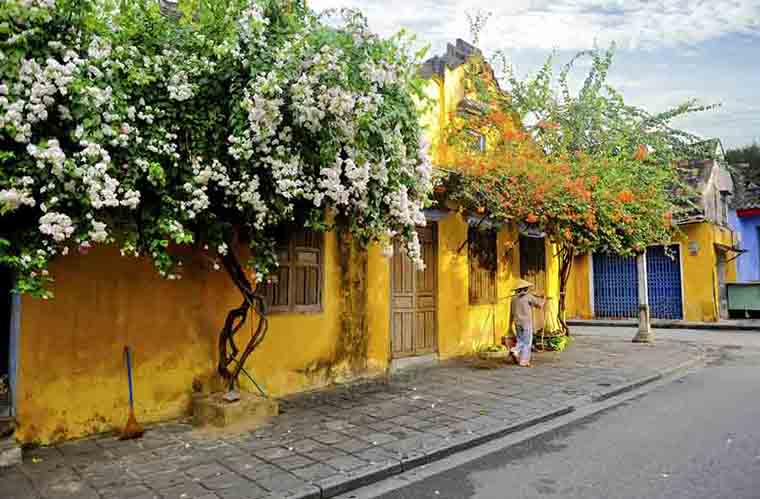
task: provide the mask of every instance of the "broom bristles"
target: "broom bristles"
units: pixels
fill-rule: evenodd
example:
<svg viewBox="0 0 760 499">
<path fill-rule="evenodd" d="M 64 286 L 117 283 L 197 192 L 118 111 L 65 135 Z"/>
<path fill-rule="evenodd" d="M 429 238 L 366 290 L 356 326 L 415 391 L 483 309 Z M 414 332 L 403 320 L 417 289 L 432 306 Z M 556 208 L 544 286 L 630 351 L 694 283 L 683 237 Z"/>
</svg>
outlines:
<svg viewBox="0 0 760 499">
<path fill-rule="evenodd" d="M 124 428 L 120 437 L 121 440 L 134 439 L 142 437 L 144 433 L 144 429 L 136 420 L 133 410 L 130 410 L 128 420 Z"/>
</svg>

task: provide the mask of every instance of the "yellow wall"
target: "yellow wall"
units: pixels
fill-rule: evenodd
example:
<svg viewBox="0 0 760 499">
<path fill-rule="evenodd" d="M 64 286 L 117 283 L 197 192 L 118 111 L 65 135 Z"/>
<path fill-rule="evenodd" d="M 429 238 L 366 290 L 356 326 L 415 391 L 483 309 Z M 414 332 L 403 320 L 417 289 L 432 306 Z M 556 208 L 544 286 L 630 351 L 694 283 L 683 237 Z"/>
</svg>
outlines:
<svg viewBox="0 0 760 499">
<path fill-rule="evenodd" d="M 368 355 L 368 368 L 372 371 L 380 371 L 387 368 L 390 358 L 391 351 L 390 340 L 391 336 L 390 327 L 391 317 L 390 300 L 391 272 L 390 259 L 382 255 L 381 245 L 374 244 L 369 248 L 368 261 L 368 274 L 367 278 L 368 286 L 368 328 L 369 332 Z"/>
<path fill-rule="evenodd" d="M 498 343 L 501 336 L 506 333 L 509 323 L 509 299 L 512 293 L 513 281 L 518 278 L 520 269 L 518 235 L 514 227 L 502 229 L 498 234 L 497 305 L 469 305 L 469 266 L 466 246 L 461 245 L 467 238 L 467 223 L 462 214 L 452 211 L 438 223 L 438 314 L 439 356 L 444 358 L 472 353 L 479 344 Z M 465 95 L 465 66 L 460 66 L 452 70 L 446 67 L 444 77 L 435 77 L 428 81 L 425 92 L 431 103 L 421 118 L 421 122 L 427 129 L 427 137 L 432 146 L 434 165 L 445 167 L 456 166 L 457 158 L 454 151 L 446 147 L 442 142 L 443 132 Z M 547 244 L 547 294 L 556 301 L 558 293 L 558 262 L 551 246 Z"/>
<path fill-rule="evenodd" d="M 685 297 L 685 319 L 692 321 L 717 321 L 719 317 L 719 298 L 717 263 L 717 252 L 716 245 L 732 246 L 732 234 L 730 230 L 709 223 L 703 222 L 683 226 L 684 237 L 681 243 L 681 249 L 683 257 L 683 282 Z M 735 260 L 729 264 L 727 270 L 727 281 L 735 280 L 736 272 Z M 690 247 L 696 242 L 696 254 L 691 254 Z M 729 253 L 728 258 L 734 256 Z"/>
<path fill-rule="evenodd" d="M 85 256 L 76 255 L 60 258 L 52 267 L 56 297 L 48 302 L 25 297 L 22 301 L 17 404 L 18 440 L 43 443 L 110 430 L 124 424 L 127 413 L 127 385 L 122 354 L 124 345 L 133 347 L 136 409 L 140 422 L 156 421 L 188 414 L 193 380 L 199 379 L 208 390 L 215 377 L 218 334 L 228 310 L 239 305 L 242 298 L 224 272 L 209 272 L 201 259 L 190 257 L 181 282 L 160 279 L 148 261 L 120 257 L 115 248 L 100 248 Z M 358 374 L 349 371 L 347 359 L 338 359 L 336 352 L 343 339 L 340 318 L 340 270 L 335 233 L 328 233 L 325 238 L 325 269 L 323 312 L 315 314 L 271 314 L 268 336 L 249 359 L 246 368 L 274 397 L 320 386 Z M 369 374 L 380 372 L 388 363 L 388 272 L 371 257 L 368 275 L 372 280 L 368 305 L 370 328 L 366 362 Z M 242 347 L 251 335 L 247 327 L 236 337 Z M 243 387 L 252 390 L 244 376 L 240 376 Z M 373 247 L 371 255 L 380 251 Z"/>
<path fill-rule="evenodd" d="M 716 244 L 731 247 L 732 243 L 732 231 L 707 222 L 702 222 L 681 226 L 682 235 L 676 240 L 680 247 L 682 262 L 682 280 L 684 303 L 684 319 L 688 321 L 716 321 L 719 317 L 717 258 Z M 590 284 L 591 268 L 591 258 L 587 255 L 576 257 L 568 286 L 567 317 L 587 319 L 592 317 Z M 727 266 L 727 282 L 734 281 L 736 274 L 735 260 Z M 729 252 L 728 259 L 734 255 Z M 693 255 L 691 249 L 697 250 Z"/>
<path fill-rule="evenodd" d="M 468 224 L 461 214 L 453 212 L 438 223 L 439 244 L 438 281 L 439 305 L 438 313 L 439 357 L 444 358 L 469 354 L 480 345 L 499 343 L 501 337 L 508 332 L 510 301 L 515 281 L 520 275 L 520 256 L 517 230 L 512 226 L 499 230 L 497 238 L 497 304 L 469 305 L 469 267 L 467 247 L 461 245 L 467 238 Z M 547 244 L 547 295 L 556 300 L 558 290 L 557 261 L 551 247 Z"/>
<path fill-rule="evenodd" d="M 592 317 L 591 308 L 590 282 L 591 270 L 591 259 L 590 255 L 582 255 L 575 258 L 573 262 L 566 292 L 566 314 L 568 318 L 574 318 L 589 319 Z"/>
</svg>

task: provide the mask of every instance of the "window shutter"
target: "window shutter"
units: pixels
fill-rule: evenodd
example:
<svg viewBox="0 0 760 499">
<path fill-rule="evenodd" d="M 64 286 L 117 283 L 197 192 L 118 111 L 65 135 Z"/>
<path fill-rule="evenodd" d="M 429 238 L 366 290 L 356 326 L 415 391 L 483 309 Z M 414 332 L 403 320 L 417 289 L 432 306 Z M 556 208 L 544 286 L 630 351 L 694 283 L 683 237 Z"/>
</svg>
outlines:
<svg viewBox="0 0 760 499">
<path fill-rule="evenodd" d="M 471 226 L 468 231 L 469 247 L 468 257 L 469 263 L 469 304 L 489 304 L 496 303 L 496 271 L 493 264 L 489 264 L 487 260 L 492 258 L 495 263 L 496 255 L 496 232 L 489 230 L 481 231 Z M 484 250 L 489 258 L 484 258 Z"/>
<path fill-rule="evenodd" d="M 293 309 L 297 311 L 321 311 L 322 272 L 323 264 L 323 234 L 309 230 L 302 230 L 294 234 L 293 248 L 294 288 L 292 299 Z"/>
<path fill-rule="evenodd" d="M 545 292 L 546 288 L 546 258 L 545 239 L 520 236 L 520 256 L 521 278 L 533 283 L 535 286 L 535 292 L 541 294 Z"/>
<path fill-rule="evenodd" d="M 290 249 L 288 241 L 280 241 L 276 248 L 277 258 L 279 266 L 273 277 L 273 281 L 267 288 L 267 293 L 271 311 L 288 311 L 290 302 L 289 298 L 291 289 L 291 264 Z"/>
<path fill-rule="evenodd" d="M 273 277 L 273 282 L 267 286 L 267 298 L 270 304 L 270 309 L 274 312 L 317 312 L 322 310 L 323 251 L 323 241 L 324 237 L 322 233 L 305 229 L 298 229 L 285 233 L 278 239 L 276 249 L 279 266 Z"/>
</svg>

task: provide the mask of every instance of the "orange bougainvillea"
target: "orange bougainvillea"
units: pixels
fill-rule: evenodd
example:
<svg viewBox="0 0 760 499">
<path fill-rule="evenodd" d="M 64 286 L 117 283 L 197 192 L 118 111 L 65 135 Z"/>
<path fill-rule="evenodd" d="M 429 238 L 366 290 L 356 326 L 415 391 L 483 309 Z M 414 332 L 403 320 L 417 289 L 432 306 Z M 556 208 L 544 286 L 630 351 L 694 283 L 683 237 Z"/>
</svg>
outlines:
<svg viewBox="0 0 760 499">
<path fill-rule="evenodd" d="M 479 102 L 468 115 L 459 114 L 446 126 L 444 141 L 457 151 L 446 166 L 457 165 L 459 172 L 452 176 L 458 186 L 449 190 L 450 201 L 472 211 L 484 207 L 486 218 L 498 224 L 519 222 L 533 224 L 555 244 L 560 261 L 560 298 L 563 294 L 574 257 L 583 253 L 606 252 L 627 255 L 640 251 L 648 245 L 664 243 L 672 238 L 673 186 L 679 184 L 677 173 L 671 166 L 689 134 L 672 127 L 672 118 L 699 110 L 690 105 L 656 115 L 625 103 L 621 94 L 613 91 L 606 80 L 613 52 L 595 51 L 581 53 L 564 68 L 562 77 L 556 79 L 552 73 L 557 61 L 549 60 L 537 75 L 523 80 L 509 73 L 503 87 L 481 77 L 482 69 L 465 63 L 465 80 L 473 80 L 466 98 Z M 591 58 L 591 67 L 579 90 L 569 87 L 567 73 L 580 58 Z M 484 168 L 471 168 L 468 157 L 482 158 L 488 166 Z M 473 133 L 486 138 L 487 148 L 473 147 Z M 521 121 L 536 118 L 537 124 L 528 127 Z M 557 309 L 563 311 L 564 303 L 561 297 Z"/>
<path fill-rule="evenodd" d="M 640 144 L 639 146 L 638 144 L 636 151 L 634 155 L 634 159 L 637 161 L 641 161 L 641 162 L 645 161 L 648 157 L 649 156 L 649 152 L 648 148 L 644 145 Z"/>
<path fill-rule="evenodd" d="M 619 193 L 617 197 L 618 200 L 623 203 L 630 203 L 634 201 L 634 196 L 632 192 L 628 190 L 624 190 Z"/>
</svg>

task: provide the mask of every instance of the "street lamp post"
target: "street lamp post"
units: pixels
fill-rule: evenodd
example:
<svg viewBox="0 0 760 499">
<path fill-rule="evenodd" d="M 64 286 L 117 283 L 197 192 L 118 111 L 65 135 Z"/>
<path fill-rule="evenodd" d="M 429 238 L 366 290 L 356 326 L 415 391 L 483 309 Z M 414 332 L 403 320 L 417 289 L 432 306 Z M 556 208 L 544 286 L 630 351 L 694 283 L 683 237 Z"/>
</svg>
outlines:
<svg viewBox="0 0 760 499">
<path fill-rule="evenodd" d="M 655 338 L 651 329 L 650 318 L 650 309 L 649 304 L 647 275 L 646 252 L 637 255 L 638 294 L 639 307 L 638 330 L 632 342 L 643 343 L 653 343 Z"/>
</svg>

